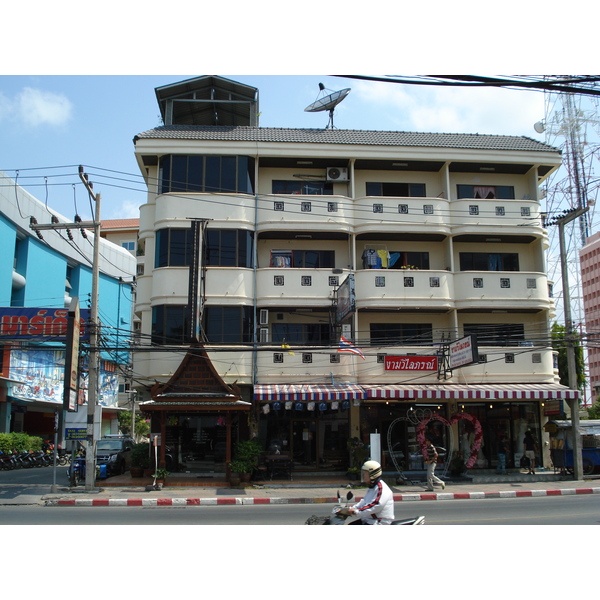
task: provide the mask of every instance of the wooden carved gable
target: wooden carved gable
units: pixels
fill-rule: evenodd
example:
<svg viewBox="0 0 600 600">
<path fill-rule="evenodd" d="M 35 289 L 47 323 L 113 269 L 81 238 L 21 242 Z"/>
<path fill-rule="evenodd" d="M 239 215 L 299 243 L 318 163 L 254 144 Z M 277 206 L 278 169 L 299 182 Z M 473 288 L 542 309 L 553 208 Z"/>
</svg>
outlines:
<svg viewBox="0 0 600 600">
<path fill-rule="evenodd" d="M 162 402 L 184 398 L 190 403 L 203 401 L 202 394 L 206 394 L 213 402 L 217 396 L 220 401 L 241 401 L 241 393 L 238 387 L 227 385 L 216 371 L 205 350 L 201 348 L 192 348 L 187 353 L 177 370 L 167 383 L 157 383 L 151 389 L 152 400 L 160 398 Z"/>
</svg>

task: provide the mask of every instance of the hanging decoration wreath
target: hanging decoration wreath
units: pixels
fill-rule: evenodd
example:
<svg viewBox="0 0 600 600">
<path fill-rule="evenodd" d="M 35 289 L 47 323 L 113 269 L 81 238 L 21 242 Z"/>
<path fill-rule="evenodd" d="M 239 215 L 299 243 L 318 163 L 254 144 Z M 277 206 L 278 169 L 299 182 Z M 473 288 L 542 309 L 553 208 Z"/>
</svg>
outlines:
<svg viewBox="0 0 600 600">
<path fill-rule="evenodd" d="M 416 436 L 424 458 L 427 458 L 426 435 L 425 437 L 426 426 L 429 421 L 436 420 L 441 422 L 449 427 L 453 424 L 462 419 L 468 420 L 473 424 L 474 430 L 474 438 L 469 457 L 465 463 L 465 467 L 469 469 L 473 467 L 477 459 L 478 454 L 482 444 L 483 432 L 481 425 L 477 418 L 469 413 L 456 413 L 448 420 L 436 413 L 434 413 L 420 421 L 416 428 Z"/>
</svg>

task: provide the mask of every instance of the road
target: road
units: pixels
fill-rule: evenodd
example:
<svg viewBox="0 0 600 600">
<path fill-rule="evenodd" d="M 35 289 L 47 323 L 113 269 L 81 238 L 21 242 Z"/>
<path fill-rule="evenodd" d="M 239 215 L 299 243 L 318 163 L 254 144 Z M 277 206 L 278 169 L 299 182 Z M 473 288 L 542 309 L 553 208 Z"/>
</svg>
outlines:
<svg viewBox="0 0 600 600">
<path fill-rule="evenodd" d="M 302 525 L 308 517 L 314 514 L 319 516 L 329 514 L 332 504 L 292 504 L 284 505 L 185 506 L 181 507 L 86 507 L 0 506 L 0 524 L 23 525 Z M 395 510 L 397 518 L 423 514 L 428 525 L 600 525 L 600 495 L 576 495 L 568 496 L 471 500 L 427 501 L 396 503 Z"/>
</svg>

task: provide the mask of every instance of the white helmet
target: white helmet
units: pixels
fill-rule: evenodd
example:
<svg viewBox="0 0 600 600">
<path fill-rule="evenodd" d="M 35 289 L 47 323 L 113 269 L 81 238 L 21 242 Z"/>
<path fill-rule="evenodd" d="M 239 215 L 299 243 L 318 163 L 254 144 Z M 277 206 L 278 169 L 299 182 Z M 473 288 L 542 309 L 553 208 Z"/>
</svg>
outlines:
<svg viewBox="0 0 600 600">
<path fill-rule="evenodd" d="M 363 471 L 367 471 L 369 475 L 370 480 L 373 481 L 382 476 L 382 470 L 381 465 L 377 462 L 373 460 L 368 460 L 362 465 L 361 470 Z"/>
</svg>

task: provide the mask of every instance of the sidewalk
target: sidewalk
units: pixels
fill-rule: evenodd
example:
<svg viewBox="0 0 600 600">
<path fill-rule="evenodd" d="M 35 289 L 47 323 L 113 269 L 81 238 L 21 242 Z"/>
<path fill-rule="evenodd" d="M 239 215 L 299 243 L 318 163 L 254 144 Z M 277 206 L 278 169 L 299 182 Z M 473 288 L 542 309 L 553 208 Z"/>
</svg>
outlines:
<svg viewBox="0 0 600 600">
<path fill-rule="evenodd" d="M 350 484 L 340 476 L 339 481 L 320 481 L 313 479 L 291 482 L 281 481 L 250 484 L 246 487 L 232 488 L 223 485 L 201 486 L 169 485 L 160 490 L 147 491 L 145 485 L 131 485 L 131 477 L 128 485 L 103 485 L 100 481 L 96 490 L 88 492 L 82 487 L 73 489 L 61 488 L 55 493 L 49 493 L 33 498 L 26 495 L 13 499 L 12 503 L 37 504 L 48 506 L 191 506 L 214 505 L 281 504 L 316 504 L 337 502 L 337 493 L 345 494 Z M 444 491 L 440 488 L 434 492 L 426 492 L 424 484 L 391 485 L 395 502 L 461 500 L 472 499 L 533 497 L 580 494 L 600 494 L 600 479 L 587 479 L 582 481 L 562 480 L 498 481 L 485 483 L 476 481 L 456 484 L 448 482 Z M 354 488 L 353 492 L 357 500 L 365 494 L 365 488 Z"/>
</svg>

